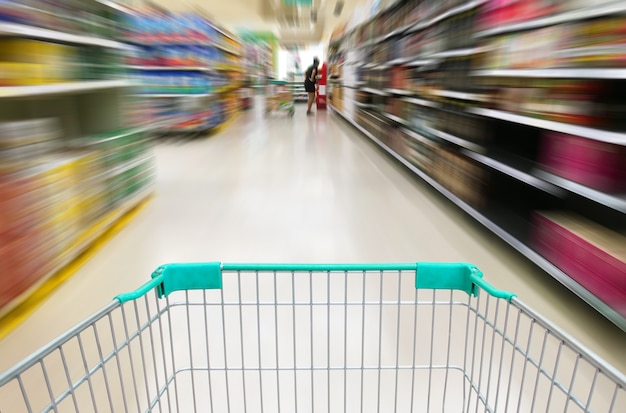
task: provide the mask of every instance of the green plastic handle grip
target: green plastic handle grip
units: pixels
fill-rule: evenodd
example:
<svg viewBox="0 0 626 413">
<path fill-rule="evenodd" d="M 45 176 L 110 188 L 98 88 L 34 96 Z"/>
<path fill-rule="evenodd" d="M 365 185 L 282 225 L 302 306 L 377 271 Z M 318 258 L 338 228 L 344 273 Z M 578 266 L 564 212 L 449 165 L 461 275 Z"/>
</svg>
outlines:
<svg viewBox="0 0 626 413">
<path fill-rule="evenodd" d="M 425 263 L 348 264 L 224 264 L 217 262 L 206 263 L 170 264 L 159 267 L 152 275 L 152 279 L 135 291 L 119 295 L 115 298 L 122 303 L 137 299 L 156 287 L 159 297 L 168 296 L 172 291 L 206 289 L 222 289 L 222 271 L 235 272 L 239 271 L 246 272 L 363 272 L 415 271 L 416 275 L 415 288 L 422 289 L 458 290 L 464 291 L 469 295 L 476 296 L 480 289 L 495 297 L 510 300 L 516 295 L 512 293 L 496 289 L 482 278 L 482 273 L 476 266 L 466 263 Z"/>
</svg>

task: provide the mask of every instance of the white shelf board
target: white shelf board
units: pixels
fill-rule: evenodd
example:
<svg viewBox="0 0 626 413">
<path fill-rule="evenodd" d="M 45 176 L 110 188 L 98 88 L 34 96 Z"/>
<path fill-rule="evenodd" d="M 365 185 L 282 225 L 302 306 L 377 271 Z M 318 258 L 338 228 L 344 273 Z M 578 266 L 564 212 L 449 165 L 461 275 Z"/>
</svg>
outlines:
<svg viewBox="0 0 626 413">
<path fill-rule="evenodd" d="M 463 48 L 453 49 L 435 53 L 428 56 L 428 58 L 433 59 L 441 58 L 460 57 L 470 56 L 476 54 L 486 52 L 493 49 L 489 47 L 469 47 L 467 48 Z"/>
<path fill-rule="evenodd" d="M 610 208 L 623 213 L 626 213 L 626 194 L 609 194 L 586 186 L 561 177 L 540 169 L 533 172 L 539 177 L 553 184 L 571 192 Z"/>
<path fill-rule="evenodd" d="M 383 96 L 387 96 L 389 95 L 385 92 L 381 90 L 372 88 L 361 88 L 360 90 L 364 92 L 378 95 Z"/>
<path fill-rule="evenodd" d="M 469 112 L 483 116 L 507 121 L 548 130 L 584 137 L 595 140 L 620 145 L 626 145 L 626 134 L 617 132 L 607 131 L 581 126 L 553 121 L 545 120 L 498 110 L 479 108 L 469 108 Z"/>
<path fill-rule="evenodd" d="M 0 87 L 0 99 L 49 95 L 62 94 L 68 94 L 99 90 L 136 86 L 135 84 L 124 80 L 99 80 L 97 81 L 82 81 L 63 83 L 26 86 Z"/>
<path fill-rule="evenodd" d="M 402 118 L 391 114 L 384 111 L 383 116 L 393 121 L 406 127 L 411 127 L 411 123 L 406 120 Z"/>
<path fill-rule="evenodd" d="M 406 102 L 418 105 L 423 106 L 434 108 L 438 108 L 441 106 L 440 103 L 427 100 L 413 97 L 404 97 L 400 99 Z"/>
<path fill-rule="evenodd" d="M 484 70 L 479 70 L 472 72 L 472 76 L 499 77 L 546 78 L 581 79 L 626 79 L 626 69 L 620 68 L 553 68 L 549 69 L 506 69 Z"/>
<path fill-rule="evenodd" d="M 450 90 L 433 90 L 429 92 L 429 94 L 436 96 L 469 101 L 485 101 L 489 99 L 485 96 L 480 94 L 463 92 L 456 91 Z"/>
<path fill-rule="evenodd" d="M 1 22 L 0 25 L 0 35 L 5 36 L 9 36 L 22 37 L 43 40 L 48 40 L 65 43 L 88 45 L 114 49 L 131 49 L 131 47 L 123 43 L 102 38 L 68 33 L 42 28 L 27 25 Z"/>
<path fill-rule="evenodd" d="M 209 72 L 213 70 L 210 67 L 202 66 L 149 66 L 143 65 L 141 66 L 128 66 L 128 68 L 133 70 L 154 71 L 200 71 Z"/>
<path fill-rule="evenodd" d="M 385 91 L 385 92 L 390 94 L 404 96 L 412 96 L 415 94 L 414 93 L 408 90 L 400 89 L 388 88 L 383 90 Z"/>
</svg>

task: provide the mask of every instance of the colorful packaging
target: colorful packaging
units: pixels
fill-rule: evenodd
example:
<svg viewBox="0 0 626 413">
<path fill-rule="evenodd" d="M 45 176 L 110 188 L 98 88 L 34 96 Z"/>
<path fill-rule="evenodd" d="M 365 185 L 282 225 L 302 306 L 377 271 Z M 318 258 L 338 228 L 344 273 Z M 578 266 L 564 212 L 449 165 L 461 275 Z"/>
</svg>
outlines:
<svg viewBox="0 0 626 413">
<path fill-rule="evenodd" d="M 564 212 L 536 212 L 533 219 L 532 246 L 547 259 L 581 285 L 621 314 L 626 317 L 626 237 L 572 213 Z"/>
<path fill-rule="evenodd" d="M 543 136 L 540 158 L 540 162 L 543 168 L 552 173 L 598 190 L 608 192 L 619 192 L 626 189 L 626 148 L 620 146 L 581 137 L 554 132 L 548 132 Z"/>
</svg>

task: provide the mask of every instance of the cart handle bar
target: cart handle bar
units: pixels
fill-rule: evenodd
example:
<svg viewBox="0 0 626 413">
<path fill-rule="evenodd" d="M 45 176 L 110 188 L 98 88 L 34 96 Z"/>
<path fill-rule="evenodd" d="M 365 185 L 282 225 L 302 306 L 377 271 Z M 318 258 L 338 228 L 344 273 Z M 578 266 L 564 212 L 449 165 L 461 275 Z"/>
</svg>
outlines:
<svg viewBox="0 0 626 413">
<path fill-rule="evenodd" d="M 464 263 L 441 263 L 433 262 L 370 264 L 232 264 L 216 262 L 208 263 L 180 263 L 163 265 L 153 272 L 151 280 L 133 292 L 122 294 L 115 297 L 120 303 L 134 300 L 143 296 L 153 289 L 157 289 L 159 297 L 168 296 L 172 291 L 207 289 L 222 289 L 222 271 L 237 272 L 371 272 L 396 271 L 415 271 L 416 277 L 415 288 L 420 289 L 459 290 L 464 291 L 469 295 L 476 296 L 480 288 L 492 296 L 510 301 L 516 294 L 497 289 L 482 278 L 483 274 L 475 265 Z"/>
</svg>

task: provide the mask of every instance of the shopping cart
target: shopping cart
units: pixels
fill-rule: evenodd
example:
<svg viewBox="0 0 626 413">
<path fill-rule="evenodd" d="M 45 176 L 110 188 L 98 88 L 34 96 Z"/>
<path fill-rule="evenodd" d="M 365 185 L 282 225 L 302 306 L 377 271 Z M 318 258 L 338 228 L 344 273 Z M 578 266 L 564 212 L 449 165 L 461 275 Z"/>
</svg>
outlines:
<svg viewBox="0 0 626 413">
<path fill-rule="evenodd" d="M 268 92 L 266 98 L 266 103 L 265 112 L 266 116 L 274 112 L 278 112 L 283 111 L 291 117 L 295 114 L 295 105 L 293 93 L 286 89 L 286 82 L 282 81 L 272 81 L 268 86 Z"/>
<path fill-rule="evenodd" d="M 483 280 L 481 272 L 473 265 L 432 263 L 339 265 L 239 264 L 166 264 L 153 273 L 152 280 L 133 293 L 125 294 L 0 377 L 0 412 L 9 413 L 40 411 L 71 412 L 359 412 L 429 412 L 532 412 L 626 412 L 626 378 L 511 295 L 495 289 Z"/>
</svg>

